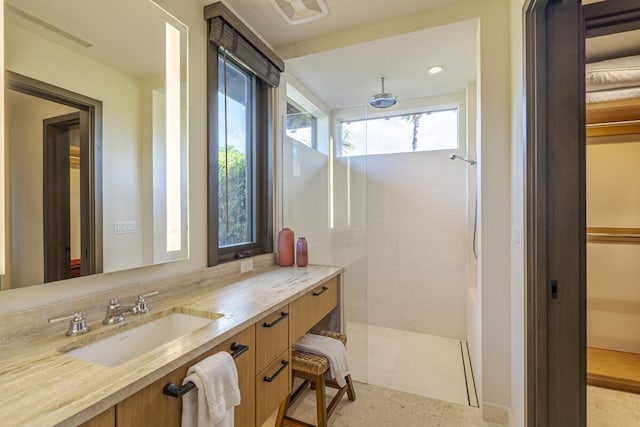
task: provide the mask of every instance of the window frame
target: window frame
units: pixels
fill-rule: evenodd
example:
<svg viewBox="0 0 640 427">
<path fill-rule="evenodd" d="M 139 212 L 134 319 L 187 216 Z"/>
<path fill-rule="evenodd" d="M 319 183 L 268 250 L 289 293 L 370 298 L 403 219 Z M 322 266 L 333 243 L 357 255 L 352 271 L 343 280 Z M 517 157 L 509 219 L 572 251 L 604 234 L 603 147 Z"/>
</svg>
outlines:
<svg viewBox="0 0 640 427">
<path fill-rule="evenodd" d="M 461 114 L 467 114 L 460 103 L 448 103 L 446 104 L 437 104 L 404 110 L 395 110 L 387 112 L 380 112 L 369 115 L 353 115 L 339 116 L 335 118 L 336 130 L 335 140 L 337 157 L 341 158 L 367 156 L 401 154 L 405 154 L 421 152 L 428 152 L 452 150 L 456 150 L 461 147 L 466 130 L 461 127 Z M 343 124 L 349 122 L 367 122 L 371 120 L 378 120 L 409 116 L 416 114 L 428 114 L 455 110 L 456 114 L 456 123 L 457 143 L 457 147 L 438 148 L 425 150 L 405 151 L 382 153 L 346 154 L 343 152 L 342 129 Z"/>
<path fill-rule="evenodd" d="M 218 139 L 218 87 L 219 47 L 208 42 L 207 51 L 207 69 L 208 159 L 207 169 L 208 173 L 208 210 L 207 214 L 208 230 L 207 242 L 208 246 L 208 266 L 213 266 L 230 261 L 273 252 L 273 132 L 273 89 L 260 79 L 255 77 L 254 110 L 254 175 L 253 185 L 255 232 L 255 242 L 245 244 L 219 247 L 218 210 L 219 206 L 218 181 L 218 151 L 220 143 Z M 233 60 L 236 65 L 243 65 L 239 60 Z"/>
<path fill-rule="evenodd" d="M 291 98 L 287 96 L 286 103 L 287 112 L 286 116 L 287 118 L 292 115 L 298 115 L 298 114 L 306 116 L 310 120 L 311 124 L 311 145 L 308 145 L 301 141 L 297 139 L 287 135 L 290 138 L 308 147 L 318 150 L 318 118 Z M 288 113 L 289 107 L 290 106 L 298 110 L 298 113 Z M 289 129 L 287 123 L 285 130 L 285 134 Z"/>
</svg>

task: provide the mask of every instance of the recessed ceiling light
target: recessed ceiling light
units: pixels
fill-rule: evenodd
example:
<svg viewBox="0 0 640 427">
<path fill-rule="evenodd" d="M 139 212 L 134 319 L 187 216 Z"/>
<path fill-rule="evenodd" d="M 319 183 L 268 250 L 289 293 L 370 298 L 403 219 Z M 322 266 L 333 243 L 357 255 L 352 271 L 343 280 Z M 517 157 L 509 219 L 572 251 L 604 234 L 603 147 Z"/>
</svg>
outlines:
<svg viewBox="0 0 640 427">
<path fill-rule="evenodd" d="M 433 66 L 429 68 L 428 71 L 431 74 L 435 74 L 440 73 L 443 69 L 443 67 L 441 66 Z"/>
</svg>

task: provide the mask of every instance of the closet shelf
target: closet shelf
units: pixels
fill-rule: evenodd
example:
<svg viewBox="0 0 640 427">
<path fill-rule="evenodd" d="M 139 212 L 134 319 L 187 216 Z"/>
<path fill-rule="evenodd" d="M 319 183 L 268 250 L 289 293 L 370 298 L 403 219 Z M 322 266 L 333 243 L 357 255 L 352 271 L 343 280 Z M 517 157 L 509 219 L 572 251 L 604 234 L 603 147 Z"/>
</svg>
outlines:
<svg viewBox="0 0 640 427">
<path fill-rule="evenodd" d="M 614 242 L 635 243 L 640 244 L 640 228 L 607 227 L 587 227 L 587 242 L 600 242 L 605 243 Z"/>
<path fill-rule="evenodd" d="M 633 135 L 640 134 L 640 98 L 627 99 L 589 104 L 586 107 L 586 134 L 587 138 L 610 136 Z M 586 143 L 598 143 L 599 139 L 588 139 Z"/>
</svg>

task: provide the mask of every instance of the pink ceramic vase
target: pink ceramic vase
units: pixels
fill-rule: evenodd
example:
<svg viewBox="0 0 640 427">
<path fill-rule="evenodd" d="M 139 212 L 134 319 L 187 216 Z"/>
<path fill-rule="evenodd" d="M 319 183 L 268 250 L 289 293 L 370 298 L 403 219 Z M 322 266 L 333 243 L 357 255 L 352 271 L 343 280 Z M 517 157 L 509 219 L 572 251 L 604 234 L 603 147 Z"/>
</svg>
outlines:
<svg viewBox="0 0 640 427">
<path fill-rule="evenodd" d="M 294 263 L 294 234 L 292 230 L 288 228 L 283 228 L 278 235 L 277 248 L 278 246 L 278 265 L 283 266 L 292 266 Z"/>
</svg>

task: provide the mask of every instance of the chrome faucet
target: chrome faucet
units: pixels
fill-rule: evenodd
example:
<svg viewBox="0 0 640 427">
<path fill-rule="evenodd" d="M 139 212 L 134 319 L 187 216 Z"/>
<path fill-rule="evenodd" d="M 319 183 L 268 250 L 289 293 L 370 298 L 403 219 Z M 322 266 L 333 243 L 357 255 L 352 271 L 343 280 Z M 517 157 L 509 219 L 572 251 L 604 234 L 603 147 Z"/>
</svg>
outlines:
<svg viewBox="0 0 640 427">
<path fill-rule="evenodd" d="M 117 299 L 111 299 L 106 311 L 105 319 L 103 320 L 103 324 L 110 325 L 121 323 L 125 320 L 124 313 L 141 314 L 150 312 L 146 298 L 158 294 L 158 291 L 154 291 L 149 293 L 138 295 L 134 304 L 130 305 L 121 305 Z"/>
<path fill-rule="evenodd" d="M 76 312 L 73 314 L 69 315 L 51 319 L 48 320 L 48 323 L 54 323 L 65 320 L 70 320 L 69 328 L 66 333 L 67 336 L 72 337 L 80 335 L 87 333 L 91 329 L 87 326 L 87 322 L 82 312 Z"/>
<path fill-rule="evenodd" d="M 105 318 L 102 323 L 106 325 L 111 325 L 121 323 L 125 321 L 124 313 L 133 312 L 134 305 L 127 305 L 123 306 L 117 299 L 111 299 L 106 312 Z"/>
</svg>

